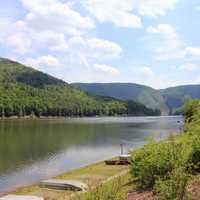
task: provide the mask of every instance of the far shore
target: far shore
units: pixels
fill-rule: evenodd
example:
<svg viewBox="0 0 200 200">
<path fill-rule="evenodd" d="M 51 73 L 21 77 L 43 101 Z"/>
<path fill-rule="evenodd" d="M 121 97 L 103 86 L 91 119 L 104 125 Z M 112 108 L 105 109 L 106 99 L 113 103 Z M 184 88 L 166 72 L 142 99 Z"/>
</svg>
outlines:
<svg viewBox="0 0 200 200">
<path fill-rule="evenodd" d="M 142 115 L 114 115 L 110 116 L 106 115 L 99 115 L 95 116 L 65 116 L 67 117 L 61 116 L 42 116 L 38 117 L 36 116 L 32 117 L 34 116 L 26 116 L 20 117 L 16 116 L 6 117 L 0 117 L 0 121 L 7 120 L 54 120 L 58 119 L 57 120 L 78 118 L 95 118 L 112 117 L 163 117 L 178 116 L 182 116 L 180 115 L 160 115 L 156 116 Z"/>
</svg>

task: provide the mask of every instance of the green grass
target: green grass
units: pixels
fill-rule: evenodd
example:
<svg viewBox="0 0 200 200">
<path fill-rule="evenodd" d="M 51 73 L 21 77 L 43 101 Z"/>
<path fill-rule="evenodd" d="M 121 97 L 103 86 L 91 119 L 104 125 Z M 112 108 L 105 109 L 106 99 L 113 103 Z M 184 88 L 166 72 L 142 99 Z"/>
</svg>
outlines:
<svg viewBox="0 0 200 200">
<path fill-rule="evenodd" d="M 76 200 L 122 200 L 126 199 L 129 189 L 132 189 L 132 185 L 131 188 L 129 184 L 130 180 L 130 175 L 128 172 L 127 174 L 122 176 L 122 177 L 115 178 L 115 179 L 106 183 L 98 185 L 97 187 L 91 188 L 89 192 L 77 195 L 76 195 L 71 199 Z"/>
<path fill-rule="evenodd" d="M 128 166 L 109 166 L 104 164 L 104 162 L 101 162 L 94 164 L 78 169 L 73 170 L 69 172 L 62 174 L 54 178 L 64 179 L 68 179 L 79 180 L 88 184 L 90 189 L 91 188 L 96 187 L 100 185 L 105 181 L 111 177 L 115 176 L 123 171 L 127 171 L 128 170 Z M 28 186 L 20 188 L 13 192 L 13 194 L 24 195 L 36 195 L 44 197 L 46 199 L 52 199 L 50 200 L 57 199 L 55 200 L 64 199 L 70 199 L 71 195 L 75 193 L 74 192 L 64 191 L 41 189 L 37 183 L 36 185 Z M 110 183 L 111 183 L 115 180 L 111 180 Z"/>
</svg>

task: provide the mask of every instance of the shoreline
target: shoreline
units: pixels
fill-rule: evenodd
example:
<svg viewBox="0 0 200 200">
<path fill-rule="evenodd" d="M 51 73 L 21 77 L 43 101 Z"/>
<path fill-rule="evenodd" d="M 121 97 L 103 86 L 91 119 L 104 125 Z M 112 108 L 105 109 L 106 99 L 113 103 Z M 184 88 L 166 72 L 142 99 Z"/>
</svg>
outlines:
<svg viewBox="0 0 200 200">
<path fill-rule="evenodd" d="M 78 168 L 65 172 L 57 176 L 53 177 L 48 177 L 51 179 L 69 179 L 80 180 L 84 182 L 90 186 L 88 187 L 94 186 L 98 186 L 99 184 L 103 184 L 109 181 L 113 180 L 113 178 L 128 171 L 129 170 L 129 166 L 110 166 L 105 164 L 104 161 L 97 161 L 97 162 Z M 55 194 L 52 196 L 58 195 L 58 197 L 61 193 L 69 196 L 75 193 L 71 191 L 63 191 L 44 189 L 40 188 L 40 182 L 36 182 L 36 183 L 15 188 L 11 189 L 8 191 L 0 193 L 0 197 L 11 194 L 18 195 L 29 195 L 42 196 L 46 198 L 50 198 L 52 194 L 48 197 L 49 193 L 53 193 Z M 113 159 L 117 157 L 114 157 L 110 159 Z M 60 199 L 59 197 L 57 198 Z"/>
<path fill-rule="evenodd" d="M 89 164 L 84 165 L 79 167 L 75 167 L 71 169 L 70 169 L 67 171 L 65 171 L 54 176 L 47 177 L 47 179 L 52 179 L 57 178 L 64 175 L 73 173 L 80 170 L 88 168 L 104 163 L 105 159 L 103 160 L 99 160 L 92 162 Z M 38 182 L 33 182 L 29 184 L 29 183 L 16 187 L 13 187 L 13 190 L 12 188 L 7 190 L 8 191 L 2 192 L 0 192 L 0 198 L 3 194 L 4 195 L 11 193 L 14 193 L 19 190 L 25 188 L 33 187 L 37 185 L 39 185 L 40 181 L 44 181 L 43 180 L 42 178 L 39 182 L 37 181 Z M 111 158 L 109 157 L 110 158 L 106 158 L 110 160 L 118 158 L 117 157 L 117 156 Z"/>
<path fill-rule="evenodd" d="M 115 118 L 120 117 L 118 118 L 123 117 L 178 117 L 183 115 L 159 115 L 161 116 L 157 115 L 158 116 L 152 115 L 116 115 L 110 116 L 104 115 L 100 115 L 98 116 L 74 116 L 64 117 L 54 116 L 56 117 L 52 116 L 46 117 L 47 116 L 35 117 L 28 117 L 30 116 L 24 117 L 19 117 L 15 116 L 9 117 L 0 117 L 0 121 L 9 121 L 13 120 L 18 121 L 25 120 L 29 121 L 33 120 L 37 121 L 38 119 L 38 121 L 43 120 L 56 120 L 73 119 L 77 119 L 81 118 L 79 119 L 86 118 L 103 118 L 107 117 L 108 118 L 117 117 Z"/>
</svg>

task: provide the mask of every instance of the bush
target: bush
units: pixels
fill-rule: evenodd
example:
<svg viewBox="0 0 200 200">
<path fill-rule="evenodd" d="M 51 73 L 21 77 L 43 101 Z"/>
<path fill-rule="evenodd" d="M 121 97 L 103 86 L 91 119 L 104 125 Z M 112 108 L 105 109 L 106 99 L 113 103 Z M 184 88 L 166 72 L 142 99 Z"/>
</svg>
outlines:
<svg viewBox="0 0 200 200">
<path fill-rule="evenodd" d="M 185 169 L 181 168 L 177 168 L 170 173 L 169 177 L 166 178 L 166 180 L 159 179 L 156 183 L 154 189 L 157 195 L 157 200 L 188 200 L 189 198 L 189 194 L 187 190 L 187 187 L 189 179 L 190 176 L 185 171 Z"/>
<path fill-rule="evenodd" d="M 186 147 L 183 142 L 175 140 L 174 136 L 171 136 L 168 140 L 157 142 L 154 141 L 149 144 L 146 145 L 142 148 L 132 153 L 131 166 L 131 174 L 141 187 L 148 187 L 153 188 L 154 184 L 155 184 L 156 180 L 164 178 L 166 175 L 173 171 L 176 167 L 181 166 L 186 166 L 190 152 L 190 148 Z"/>
<path fill-rule="evenodd" d="M 196 116 L 199 115 L 200 109 L 200 101 L 196 99 L 195 100 L 191 100 L 187 101 L 185 105 L 184 104 L 184 109 L 185 121 L 190 123 L 191 122 L 194 120 L 196 120 Z"/>
<path fill-rule="evenodd" d="M 198 135 L 195 135 L 191 136 L 191 152 L 190 154 L 188 163 L 191 163 L 191 167 L 194 169 L 199 169 L 200 167 L 200 137 Z"/>
</svg>

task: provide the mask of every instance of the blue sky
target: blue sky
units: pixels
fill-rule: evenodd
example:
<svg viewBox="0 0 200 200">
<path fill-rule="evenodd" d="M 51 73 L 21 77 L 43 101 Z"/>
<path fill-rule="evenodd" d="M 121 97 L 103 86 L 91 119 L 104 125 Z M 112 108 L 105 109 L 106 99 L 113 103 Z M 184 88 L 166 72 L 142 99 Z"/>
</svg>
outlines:
<svg viewBox="0 0 200 200">
<path fill-rule="evenodd" d="M 199 37 L 200 33 L 200 2 L 196 0 L 106 0 L 9 0 L 5 1 L 1 0 L 0 13 L 0 56 L 15 60 L 50 74 L 69 82 L 130 82 L 148 85 L 157 88 L 163 88 L 171 86 L 187 84 L 200 84 L 200 41 Z"/>
</svg>

